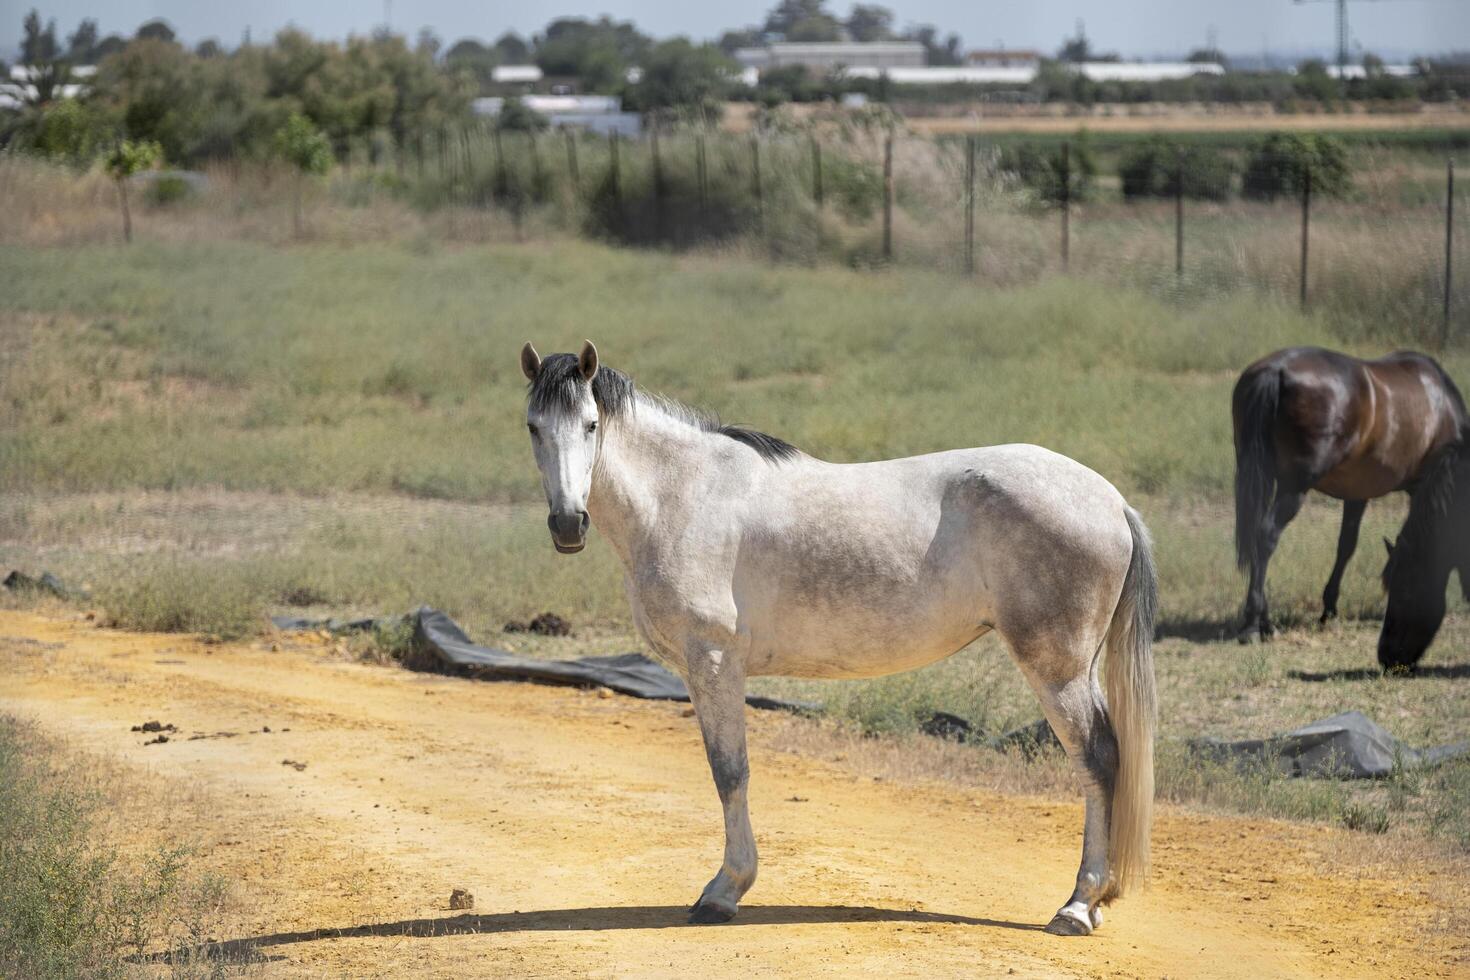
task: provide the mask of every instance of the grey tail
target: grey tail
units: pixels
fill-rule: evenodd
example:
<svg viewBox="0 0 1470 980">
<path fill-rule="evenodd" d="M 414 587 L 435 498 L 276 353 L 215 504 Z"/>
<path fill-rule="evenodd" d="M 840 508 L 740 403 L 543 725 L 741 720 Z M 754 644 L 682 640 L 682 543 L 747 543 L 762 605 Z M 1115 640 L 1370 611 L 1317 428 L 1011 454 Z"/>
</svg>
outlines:
<svg viewBox="0 0 1470 980">
<path fill-rule="evenodd" d="M 1235 479 L 1235 505 L 1236 515 L 1235 538 L 1237 564 L 1241 569 L 1250 566 L 1256 556 L 1260 528 L 1275 497 L 1277 482 L 1274 433 L 1280 397 L 1281 371 L 1273 366 L 1241 377 L 1234 390 L 1232 409 L 1234 420 L 1236 466 Z"/>
</svg>

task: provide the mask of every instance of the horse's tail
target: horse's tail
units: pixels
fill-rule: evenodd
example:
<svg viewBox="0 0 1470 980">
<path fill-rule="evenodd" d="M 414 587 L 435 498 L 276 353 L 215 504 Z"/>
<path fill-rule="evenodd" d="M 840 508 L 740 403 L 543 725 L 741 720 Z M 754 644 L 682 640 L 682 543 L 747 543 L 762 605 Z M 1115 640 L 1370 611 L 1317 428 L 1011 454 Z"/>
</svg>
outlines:
<svg viewBox="0 0 1470 980">
<path fill-rule="evenodd" d="M 1129 506 L 1124 510 L 1132 539 L 1132 554 L 1122 591 L 1108 631 L 1105 679 L 1109 717 L 1118 744 L 1119 764 L 1113 790 L 1109 843 L 1110 865 L 1119 894 L 1147 878 L 1154 789 L 1153 747 L 1157 707 L 1152 652 L 1157 595 L 1157 579 L 1149 534 L 1138 513 Z"/>
<path fill-rule="evenodd" d="M 1272 366 L 1264 369 L 1246 373 L 1235 385 L 1232 401 L 1236 463 L 1235 482 L 1235 543 L 1238 568 L 1248 568 L 1256 557 L 1260 528 L 1274 499 L 1277 481 L 1274 430 L 1280 397 L 1281 371 Z"/>
</svg>

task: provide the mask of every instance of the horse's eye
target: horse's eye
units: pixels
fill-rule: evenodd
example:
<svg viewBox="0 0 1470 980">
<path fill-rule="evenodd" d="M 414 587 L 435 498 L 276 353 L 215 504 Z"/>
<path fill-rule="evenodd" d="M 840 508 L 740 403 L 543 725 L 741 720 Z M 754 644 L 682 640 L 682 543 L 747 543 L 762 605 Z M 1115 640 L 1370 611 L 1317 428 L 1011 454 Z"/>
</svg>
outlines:
<svg viewBox="0 0 1470 980">
<path fill-rule="evenodd" d="M 586 430 L 588 434 L 594 433 L 596 431 L 598 424 L 595 420 L 587 424 Z"/>
<path fill-rule="evenodd" d="M 528 423 L 527 427 L 531 437 L 535 438 L 539 436 L 539 432 L 536 425 Z"/>
</svg>

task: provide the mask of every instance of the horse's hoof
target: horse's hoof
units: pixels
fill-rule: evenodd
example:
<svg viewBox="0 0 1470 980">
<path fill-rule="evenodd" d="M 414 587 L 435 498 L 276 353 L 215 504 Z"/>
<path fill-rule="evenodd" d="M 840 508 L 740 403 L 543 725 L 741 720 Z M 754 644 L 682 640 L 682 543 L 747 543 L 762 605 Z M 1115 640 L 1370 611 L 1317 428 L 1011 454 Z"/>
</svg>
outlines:
<svg viewBox="0 0 1470 980">
<path fill-rule="evenodd" d="M 1092 923 L 1083 921 L 1075 915 L 1064 909 L 1056 914 L 1045 928 L 1045 932 L 1052 935 L 1060 936 L 1077 937 L 1090 935 L 1093 929 Z"/>
<path fill-rule="evenodd" d="M 688 920 L 689 924 L 717 924 L 730 921 L 736 914 L 736 908 L 725 908 L 712 904 L 701 903 L 694 906 L 691 910 Z"/>
</svg>

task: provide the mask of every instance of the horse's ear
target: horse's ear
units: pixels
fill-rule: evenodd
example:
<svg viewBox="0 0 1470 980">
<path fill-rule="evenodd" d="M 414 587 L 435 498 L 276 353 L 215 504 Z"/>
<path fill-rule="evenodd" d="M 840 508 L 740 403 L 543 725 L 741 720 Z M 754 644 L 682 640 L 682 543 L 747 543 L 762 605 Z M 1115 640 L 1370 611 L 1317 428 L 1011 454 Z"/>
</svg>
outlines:
<svg viewBox="0 0 1470 980">
<path fill-rule="evenodd" d="M 529 381 L 535 381 L 539 373 L 541 365 L 541 358 L 531 343 L 527 342 L 523 347 L 520 354 L 521 369 Z"/>
<path fill-rule="evenodd" d="M 591 382 L 595 377 L 599 368 L 598 354 L 594 344 L 589 340 L 585 340 L 579 356 L 579 370 L 584 380 Z"/>
<path fill-rule="evenodd" d="M 1394 550 L 1394 545 L 1384 536 L 1383 541 L 1388 556 L 1391 558 Z"/>
</svg>

